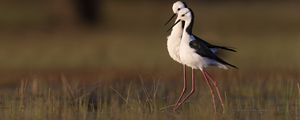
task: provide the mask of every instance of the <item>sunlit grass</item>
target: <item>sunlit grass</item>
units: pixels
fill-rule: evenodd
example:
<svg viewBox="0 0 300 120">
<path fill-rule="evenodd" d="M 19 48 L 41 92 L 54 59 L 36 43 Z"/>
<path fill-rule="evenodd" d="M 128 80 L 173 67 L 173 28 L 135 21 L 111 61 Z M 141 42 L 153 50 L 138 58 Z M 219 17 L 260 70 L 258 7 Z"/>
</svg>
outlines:
<svg viewBox="0 0 300 120">
<path fill-rule="evenodd" d="M 86 86 L 78 85 L 78 80 L 77 82 L 63 76 L 57 80 L 61 82 L 60 87 L 54 87 L 40 81 L 36 84 L 32 79 L 22 80 L 18 89 L 7 92 L 2 90 L 1 95 L 1 108 L 0 113 L 4 119 L 123 119 L 127 120 L 154 119 L 213 119 L 213 118 L 230 120 L 235 119 L 297 119 L 299 116 L 300 99 L 299 86 L 299 78 L 289 73 L 283 73 L 260 75 L 252 75 L 252 78 L 246 75 L 238 75 L 241 77 L 236 77 L 238 73 L 230 74 L 223 73 L 215 77 L 222 80 L 220 84 L 225 98 L 225 112 L 221 113 L 221 108 L 219 105 L 217 114 L 213 113 L 211 98 L 207 86 L 200 80 L 197 81 L 197 91 L 193 97 L 189 100 L 176 112 L 172 112 L 172 108 L 163 108 L 166 106 L 173 104 L 178 96 L 180 89 L 181 83 L 179 79 L 175 81 L 165 80 L 150 80 L 144 81 L 142 78 L 133 80 L 103 81 L 99 81 L 95 84 L 91 84 Z M 285 77 L 286 75 L 294 76 L 287 79 Z"/>
</svg>

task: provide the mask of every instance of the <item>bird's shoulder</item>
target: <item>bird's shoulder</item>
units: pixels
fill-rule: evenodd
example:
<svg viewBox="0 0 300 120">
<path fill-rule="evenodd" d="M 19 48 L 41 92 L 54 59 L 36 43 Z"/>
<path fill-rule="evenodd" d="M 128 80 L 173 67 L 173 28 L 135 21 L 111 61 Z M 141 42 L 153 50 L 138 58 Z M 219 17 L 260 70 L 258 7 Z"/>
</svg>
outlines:
<svg viewBox="0 0 300 120">
<path fill-rule="evenodd" d="M 205 40 L 197 36 L 192 36 L 194 37 L 194 41 L 195 40 L 200 44 L 204 45 L 208 47 L 212 47 L 213 45 Z"/>
<path fill-rule="evenodd" d="M 191 37 L 192 41 L 190 41 L 190 45 L 191 47 L 196 49 L 196 48 L 200 49 L 201 47 L 202 49 L 209 48 L 210 47 L 210 43 L 209 43 L 197 36 L 193 36 L 195 35 L 191 36 L 192 38 Z"/>
<path fill-rule="evenodd" d="M 189 42 L 190 47 L 196 50 L 196 52 L 202 56 L 206 56 L 209 55 L 209 56 L 213 55 L 213 54 L 206 44 L 203 43 L 203 42 L 196 39 L 193 40 Z"/>
</svg>

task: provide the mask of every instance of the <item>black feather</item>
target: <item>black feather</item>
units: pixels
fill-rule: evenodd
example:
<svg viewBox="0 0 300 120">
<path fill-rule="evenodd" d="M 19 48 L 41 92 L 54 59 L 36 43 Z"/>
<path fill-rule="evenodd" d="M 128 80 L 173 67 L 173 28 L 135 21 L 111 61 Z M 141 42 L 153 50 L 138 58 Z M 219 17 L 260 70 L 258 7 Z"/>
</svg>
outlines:
<svg viewBox="0 0 300 120">
<path fill-rule="evenodd" d="M 198 40 L 194 40 L 189 43 L 190 47 L 195 49 L 197 54 L 201 55 L 202 57 L 206 57 L 210 59 L 214 60 L 222 64 L 230 66 L 234 68 L 238 68 L 237 67 L 223 60 L 216 55 L 202 42 Z"/>
<path fill-rule="evenodd" d="M 226 50 L 236 52 L 236 50 L 222 46 L 213 45 L 200 38 L 196 36 L 194 36 L 195 39 L 189 43 L 190 47 L 195 49 L 197 54 L 198 54 L 203 57 L 207 57 L 208 58 L 216 61 L 222 64 L 230 66 L 234 68 L 238 68 L 237 67 L 223 60 L 216 55 L 211 51 L 211 48 L 217 48 Z M 191 14 L 192 19 L 190 24 L 186 27 L 186 32 L 191 35 L 193 35 L 192 33 L 194 21 L 194 14 L 192 10 L 190 8 Z"/>
<path fill-rule="evenodd" d="M 215 45 L 211 44 L 204 40 L 196 36 L 194 36 L 196 40 L 201 42 L 201 44 L 203 44 L 209 48 L 211 48 L 209 49 L 213 48 L 221 49 L 233 52 L 237 52 L 237 51 L 233 49 L 228 47 Z"/>
</svg>

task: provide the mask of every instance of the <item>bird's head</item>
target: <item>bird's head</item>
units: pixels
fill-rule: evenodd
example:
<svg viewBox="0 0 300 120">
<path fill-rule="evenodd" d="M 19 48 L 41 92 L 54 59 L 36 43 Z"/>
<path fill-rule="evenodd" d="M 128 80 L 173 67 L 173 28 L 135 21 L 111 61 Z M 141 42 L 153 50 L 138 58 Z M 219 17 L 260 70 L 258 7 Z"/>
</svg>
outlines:
<svg viewBox="0 0 300 120">
<path fill-rule="evenodd" d="M 182 8 L 178 13 L 178 19 L 182 21 L 184 21 L 191 20 L 193 16 L 191 10 L 187 8 Z"/>
<path fill-rule="evenodd" d="M 183 21 L 191 21 L 193 17 L 193 15 L 192 11 L 188 8 L 182 8 L 178 13 L 178 19 L 171 27 L 168 31 L 172 29 L 174 26 Z"/>
<path fill-rule="evenodd" d="M 186 8 L 187 7 L 184 2 L 180 1 L 178 1 L 174 3 L 172 7 L 173 13 L 176 14 L 183 8 Z"/>
<path fill-rule="evenodd" d="M 187 7 L 185 3 L 181 1 L 178 1 L 174 3 L 172 7 L 173 13 L 174 13 L 171 17 L 165 24 L 166 25 L 177 15 L 180 10 Z"/>
</svg>

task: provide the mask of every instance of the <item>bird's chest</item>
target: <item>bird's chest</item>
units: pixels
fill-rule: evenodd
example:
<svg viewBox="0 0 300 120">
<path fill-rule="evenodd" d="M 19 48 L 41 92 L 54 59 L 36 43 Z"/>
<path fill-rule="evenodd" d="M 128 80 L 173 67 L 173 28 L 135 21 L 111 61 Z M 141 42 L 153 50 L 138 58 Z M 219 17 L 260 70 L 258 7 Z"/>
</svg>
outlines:
<svg viewBox="0 0 300 120">
<path fill-rule="evenodd" d="M 169 52 L 178 52 L 179 51 L 180 43 L 180 37 L 169 37 L 167 43 L 167 47 Z"/>
<path fill-rule="evenodd" d="M 169 37 L 168 38 L 167 45 L 169 56 L 170 54 L 171 58 L 178 62 L 180 62 L 179 50 L 180 44 L 180 39 L 182 38 L 178 37 L 171 36 Z"/>
</svg>

